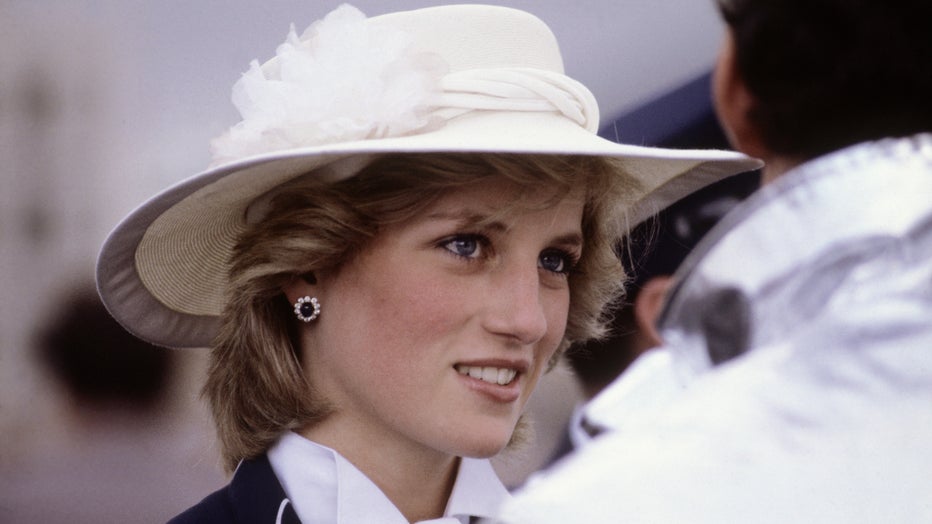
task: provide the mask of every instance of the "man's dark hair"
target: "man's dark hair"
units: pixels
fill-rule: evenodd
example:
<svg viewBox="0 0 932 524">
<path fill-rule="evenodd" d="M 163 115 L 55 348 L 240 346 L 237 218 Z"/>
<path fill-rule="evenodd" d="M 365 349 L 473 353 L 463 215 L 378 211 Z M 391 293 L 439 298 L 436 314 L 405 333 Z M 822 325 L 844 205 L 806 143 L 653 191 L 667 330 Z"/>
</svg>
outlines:
<svg viewBox="0 0 932 524">
<path fill-rule="evenodd" d="M 932 2 L 923 0 L 716 0 L 735 37 L 737 68 L 758 103 L 749 117 L 759 126 L 766 145 L 778 154 L 808 159 L 858 142 L 886 137 L 905 136 L 932 129 Z"/>
</svg>

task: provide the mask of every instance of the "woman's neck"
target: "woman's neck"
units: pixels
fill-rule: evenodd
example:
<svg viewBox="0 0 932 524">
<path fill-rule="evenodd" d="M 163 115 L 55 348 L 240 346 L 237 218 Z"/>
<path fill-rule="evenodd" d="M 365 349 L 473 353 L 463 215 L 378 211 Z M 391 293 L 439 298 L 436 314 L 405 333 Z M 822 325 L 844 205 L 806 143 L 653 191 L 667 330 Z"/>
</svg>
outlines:
<svg viewBox="0 0 932 524">
<path fill-rule="evenodd" d="M 360 470 L 376 485 L 410 522 L 442 517 L 455 481 L 459 463 L 458 457 L 428 448 L 422 445 L 374 431 L 372 427 L 354 427 L 353 423 L 335 413 L 323 421 L 301 431 L 304 437 L 335 450 Z"/>
</svg>

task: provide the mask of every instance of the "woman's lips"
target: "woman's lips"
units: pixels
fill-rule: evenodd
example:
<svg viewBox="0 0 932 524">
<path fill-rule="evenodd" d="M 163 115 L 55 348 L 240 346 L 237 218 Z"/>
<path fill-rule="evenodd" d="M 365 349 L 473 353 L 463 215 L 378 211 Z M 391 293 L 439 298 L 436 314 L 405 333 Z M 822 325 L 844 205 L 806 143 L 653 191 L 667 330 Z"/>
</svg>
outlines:
<svg viewBox="0 0 932 524">
<path fill-rule="evenodd" d="M 520 396 L 521 392 L 520 385 L 520 376 L 527 366 L 522 364 L 487 363 L 454 364 L 454 368 L 470 388 L 498 402 L 508 403 L 516 401 Z"/>
<path fill-rule="evenodd" d="M 462 375 L 467 375 L 473 378 L 494 384 L 502 385 L 506 385 L 512 382 L 517 374 L 517 370 L 505 367 L 485 366 L 469 366 L 459 364 L 453 367 Z"/>
</svg>

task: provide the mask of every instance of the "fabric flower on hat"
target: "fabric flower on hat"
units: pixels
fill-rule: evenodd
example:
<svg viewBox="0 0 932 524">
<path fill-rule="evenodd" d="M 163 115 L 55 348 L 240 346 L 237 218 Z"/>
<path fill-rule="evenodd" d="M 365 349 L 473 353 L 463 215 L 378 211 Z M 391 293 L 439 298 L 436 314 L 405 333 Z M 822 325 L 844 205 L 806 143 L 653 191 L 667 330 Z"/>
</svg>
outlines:
<svg viewBox="0 0 932 524">
<path fill-rule="evenodd" d="M 410 36 L 399 30 L 366 23 L 366 16 L 353 6 L 343 5 L 313 24 L 299 38 L 292 24 L 285 42 L 278 47 L 274 58 L 262 66 L 255 60 L 233 87 L 232 100 L 243 119 L 211 143 L 214 166 L 260 154 L 340 142 L 399 136 L 425 130 L 434 123 L 430 113 L 432 102 L 440 91 L 440 80 L 449 68 L 438 55 L 416 51 Z"/>
</svg>

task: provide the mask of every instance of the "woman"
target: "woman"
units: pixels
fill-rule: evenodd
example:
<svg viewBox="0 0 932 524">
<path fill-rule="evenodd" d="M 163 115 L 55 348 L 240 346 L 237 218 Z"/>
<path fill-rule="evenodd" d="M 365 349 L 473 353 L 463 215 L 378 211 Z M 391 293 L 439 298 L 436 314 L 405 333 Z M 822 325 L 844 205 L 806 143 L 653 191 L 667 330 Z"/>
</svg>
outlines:
<svg viewBox="0 0 932 524">
<path fill-rule="evenodd" d="M 603 307 L 619 294 L 623 274 L 611 249 L 622 231 L 623 216 L 633 222 L 694 188 L 758 164 L 739 155 L 722 152 L 672 151 L 618 145 L 596 137 L 597 107 L 586 88 L 562 74 L 562 62 L 553 35 L 541 21 L 524 12 L 491 6 L 446 6 L 368 18 L 344 5 L 298 37 L 293 31 L 267 64 L 254 64 L 234 88 L 234 100 L 245 119 L 213 143 L 215 167 L 156 196 L 120 224 L 104 246 L 98 266 L 99 288 L 112 313 L 138 336 L 171 347 L 213 346 L 206 393 L 217 425 L 226 466 L 236 470 L 232 483 L 179 517 L 178 521 L 409 522 L 430 519 L 453 522 L 491 516 L 506 493 L 487 461 L 511 441 L 523 409 L 539 377 L 572 342 L 601 335 Z"/>
</svg>

